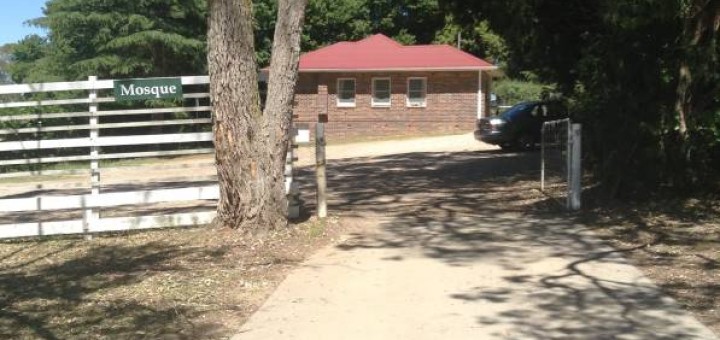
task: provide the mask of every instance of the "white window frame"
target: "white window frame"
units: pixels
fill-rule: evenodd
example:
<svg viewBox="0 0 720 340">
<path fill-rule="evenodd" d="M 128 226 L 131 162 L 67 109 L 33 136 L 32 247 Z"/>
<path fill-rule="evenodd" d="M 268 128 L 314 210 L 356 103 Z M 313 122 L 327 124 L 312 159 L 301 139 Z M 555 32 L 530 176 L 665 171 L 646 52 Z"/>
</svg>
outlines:
<svg viewBox="0 0 720 340">
<path fill-rule="evenodd" d="M 406 90 L 407 88 L 406 95 L 406 107 L 427 107 L 427 77 L 408 77 L 406 85 L 407 85 Z M 423 80 L 423 96 L 421 104 L 415 101 L 411 101 L 410 94 L 410 80 Z"/>
<path fill-rule="evenodd" d="M 392 101 L 392 82 L 390 77 L 373 77 L 371 81 L 371 103 L 372 107 L 391 107 Z M 388 102 L 376 102 L 375 89 L 375 83 L 379 80 L 384 80 L 388 81 Z"/>
<path fill-rule="evenodd" d="M 336 84 L 336 103 L 337 107 L 355 107 L 357 98 L 357 83 L 355 78 L 338 78 Z M 341 102 L 341 93 L 342 89 L 340 84 L 344 81 L 353 81 L 353 90 L 354 88 L 352 102 Z"/>
</svg>

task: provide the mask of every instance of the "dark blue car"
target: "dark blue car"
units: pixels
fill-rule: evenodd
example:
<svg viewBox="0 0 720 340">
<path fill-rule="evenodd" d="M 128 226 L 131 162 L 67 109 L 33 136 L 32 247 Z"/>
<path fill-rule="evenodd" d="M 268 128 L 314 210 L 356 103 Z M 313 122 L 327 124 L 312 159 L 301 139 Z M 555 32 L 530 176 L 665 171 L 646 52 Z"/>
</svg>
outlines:
<svg viewBox="0 0 720 340">
<path fill-rule="evenodd" d="M 559 103 L 535 101 L 533 102 L 525 102 L 515 105 L 506 111 L 497 116 L 483 118 L 478 120 L 475 132 L 474 131 L 475 139 L 490 144 L 497 145 L 504 149 L 512 149 L 529 150 L 534 148 L 540 142 L 542 126 L 544 122 L 552 120 L 567 118 L 567 113 Z"/>
</svg>

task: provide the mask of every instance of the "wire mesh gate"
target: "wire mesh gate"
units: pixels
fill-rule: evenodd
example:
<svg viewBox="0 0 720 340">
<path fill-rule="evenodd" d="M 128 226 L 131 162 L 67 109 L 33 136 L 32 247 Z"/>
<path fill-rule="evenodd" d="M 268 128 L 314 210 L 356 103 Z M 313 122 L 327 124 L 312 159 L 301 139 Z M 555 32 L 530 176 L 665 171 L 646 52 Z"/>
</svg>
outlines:
<svg viewBox="0 0 720 340">
<path fill-rule="evenodd" d="M 581 206 L 581 194 L 582 190 L 581 181 L 581 125 L 572 123 L 570 119 L 561 119 L 543 123 L 541 138 L 541 191 L 550 197 L 559 201 L 569 210 L 579 210 Z"/>
</svg>

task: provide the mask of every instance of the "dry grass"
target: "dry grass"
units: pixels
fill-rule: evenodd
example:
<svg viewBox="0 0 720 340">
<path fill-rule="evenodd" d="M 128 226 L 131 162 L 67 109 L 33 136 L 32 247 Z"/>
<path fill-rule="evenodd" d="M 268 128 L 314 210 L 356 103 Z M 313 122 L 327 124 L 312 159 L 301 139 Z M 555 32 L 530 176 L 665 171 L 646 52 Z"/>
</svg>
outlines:
<svg viewBox="0 0 720 340">
<path fill-rule="evenodd" d="M 42 338 L 46 339 L 121 338 L 175 339 L 222 338 L 232 334 L 275 288 L 287 272 L 323 244 L 331 241 L 341 230 L 337 217 L 323 222 L 311 220 L 257 240 L 243 237 L 233 230 L 200 227 L 188 229 L 171 229 L 101 236 L 87 242 L 77 238 L 31 240 L 0 243 L 0 338 Z"/>
<path fill-rule="evenodd" d="M 684 198 L 657 197 L 645 202 L 632 202 L 609 207 L 595 208 L 581 216 L 584 222 L 615 247 L 622 249 L 640 248 L 629 253 L 630 258 L 641 270 L 701 321 L 715 332 L 720 335 L 720 197 Z"/>
</svg>

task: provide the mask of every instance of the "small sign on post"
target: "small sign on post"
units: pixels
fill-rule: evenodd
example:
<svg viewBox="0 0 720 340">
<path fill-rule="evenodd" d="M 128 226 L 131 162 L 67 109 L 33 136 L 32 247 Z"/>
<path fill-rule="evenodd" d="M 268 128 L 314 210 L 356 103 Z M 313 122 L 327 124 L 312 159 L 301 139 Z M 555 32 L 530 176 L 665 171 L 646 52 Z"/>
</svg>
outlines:
<svg viewBox="0 0 720 340">
<path fill-rule="evenodd" d="M 163 99 L 182 98 L 183 94 L 182 87 L 182 82 L 180 78 L 152 78 L 150 79 L 134 79 L 118 80 L 114 81 L 114 95 L 116 100 L 121 101 L 143 100 L 150 99 Z"/>
<path fill-rule="evenodd" d="M 303 143 L 309 143 L 310 141 L 310 128 L 308 124 L 297 124 L 296 127 L 296 131 L 295 140 L 298 144 Z"/>
</svg>

